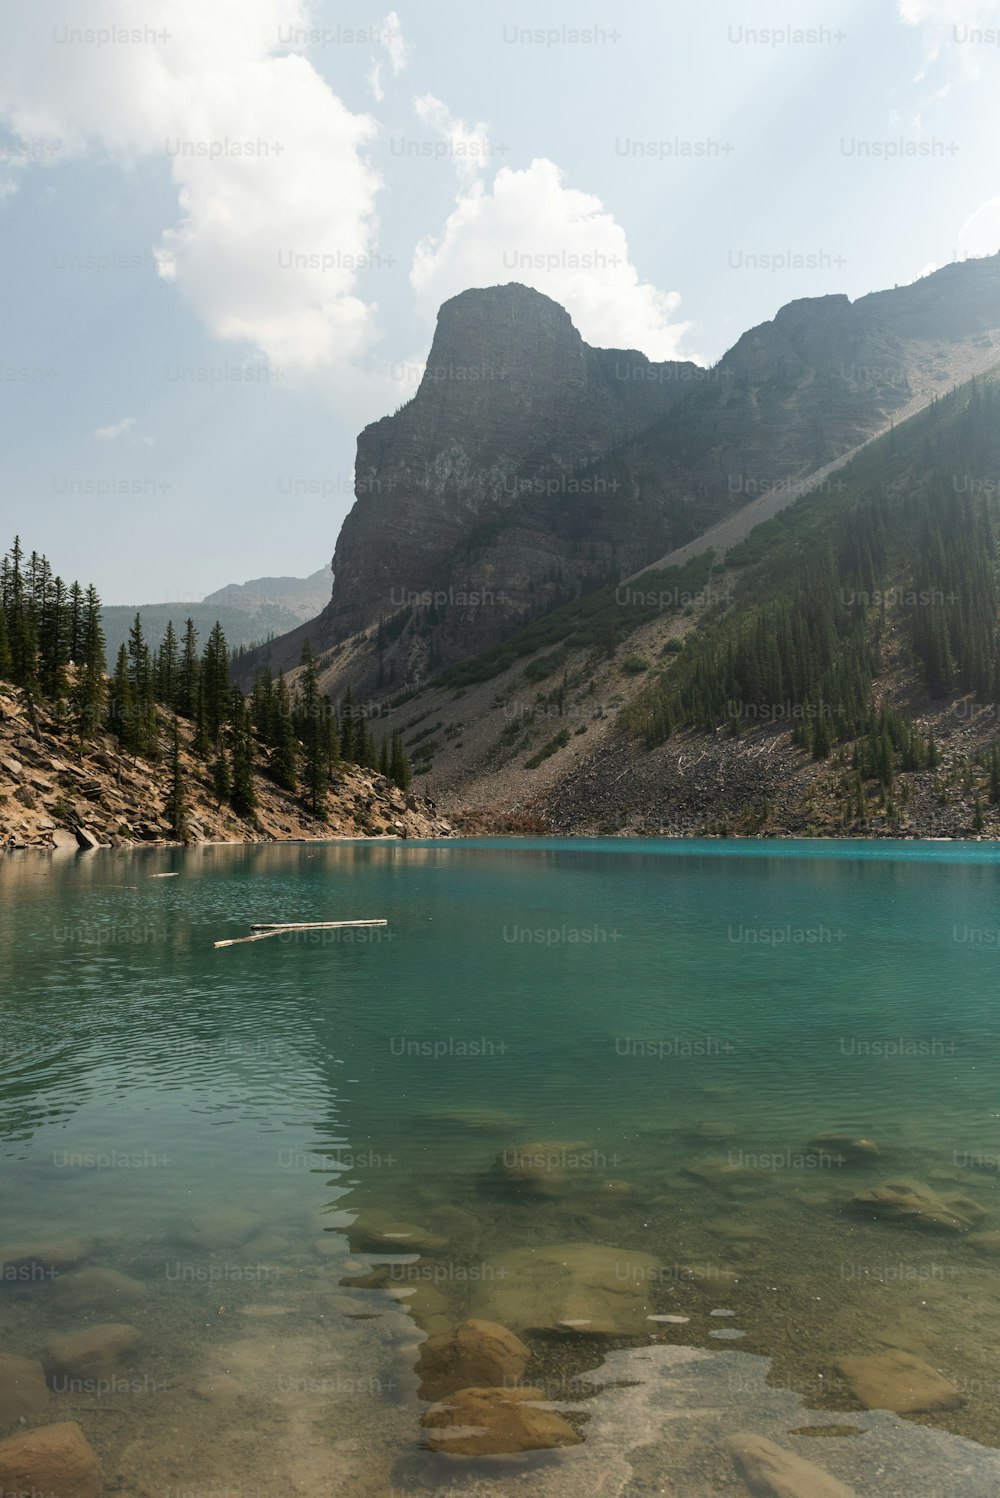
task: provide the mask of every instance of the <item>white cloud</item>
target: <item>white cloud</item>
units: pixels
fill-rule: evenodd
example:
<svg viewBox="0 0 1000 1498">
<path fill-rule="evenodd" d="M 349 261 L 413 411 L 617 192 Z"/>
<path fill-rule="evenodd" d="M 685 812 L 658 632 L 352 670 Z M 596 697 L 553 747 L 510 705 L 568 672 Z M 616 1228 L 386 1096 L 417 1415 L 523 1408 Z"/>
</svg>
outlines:
<svg viewBox="0 0 1000 1498">
<path fill-rule="evenodd" d="M 565 306 L 585 340 L 597 346 L 639 349 L 655 360 L 695 356 L 680 353 L 680 345 L 693 325 L 672 320 L 681 298 L 641 280 L 630 260 L 625 232 L 597 197 L 564 185 L 559 169 L 550 160 L 536 159 L 526 170 L 500 169 L 489 189 L 478 181 L 460 195 L 439 239 L 426 238 L 417 248 L 410 276 L 422 313 L 430 319 L 442 301 L 468 287 L 521 282 L 547 294 Z"/>
<path fill-rule="evenodd" d="M 177 193 L 178 217 L 164 225 L 155 249 L 160 275 L 172 283 L 215 337 L 245 345 L 272 361 L 290 379 L 305 377 L 345 410 L 369 420 L 398 395 L 399 381 L 380 371 L 376 305 L 364 295 L 363 271 L 377 248 L 376 204 L 383 183 L 369 159 L 379 128 L 370 114 L 352 112 L 332 91 L 294 39 L 312 20 L 312 0 L 145 0 L 92 0 L 83 16 L 77 0 L 37 0 L 11 9 L 0 59 L 0 116 L 25 159 L 10 154 L 0 196 L 15 191 L 32 164 L 90 158 L 168 172 Z M 673 321 L 679 298 L 642 281 L 629 260 L 625 232 L 597 198 L 565 185 L 551 160 L 492 174 L 496 153 L 486 124 L 461 120 L 430 92 L 413 101 L 418 120 L 448 148 L 460 194 L 440 233 L 416 246 L 410 277 L 419 308 L 430 321 L 442 300 L 468 287 L 520 280 L 560 300 L 590 343 L 641 348 L 657 359 L 675 355 L 689 325 Z M 411 52 L 394 9 L 380 26 L 380 54 L 367 77 L 376 97 L 409 66 Z M 98 440 L 149 441 L 113 422 Z M 100 34 L 117 29 L 138 33 L 138 41 L 99 43 Z"/>
<path fill-rule="evenodd" d="M 488 126 L 482 121 L 470 126 L 464 121 L 454 116 L 444 103 L 429 93 L 415 98 L 414 107 L 418 118 L 424 126 L 438 136 L 445 146 L 460 182 L 471 182 L 483 172 L 488 164 L 493 152 Z"/>
<path fill-rule="evenodd" d="M 995 9 L 994 0 L 899 0 L 899 14 L 904 21 L 912 25 L 930 23 L 948 26 L 961 23 L 975 24 L 977 19 Z"/>
<path fill-rule="evenodd" d="M 898 0 L 898 14 L 903 23 L 922 30 L 923 61 L 915 80 L 921 83 L 938 64 L 946 73 L 969 78 L 979 78 L 983 49 L 969 34 L 970 30 L 994 27 L 1000 19 L 1000 0 Z M 937 89 L 931 101 L 945 97 L 950 91 L 950 84 L 945 83 Z"/>
<path fill-rule="evenodd" d="M 409 65 L 411 50 L 403 36 L 398 13 L 392 10 L 382 23 L 384 45 L 388 54 L 394 77 L 398 75 Z"/>
<path fill-rule="evenodd" d="M 130 416 L 108 425 L 95 429 L 91 435 L 96 439 L 109 442 L 116 442 L 123 438 L 129 439 L 132 443 L 144 446 L 155 446 L 155 439 L 151 436 L 141 434 L 137 428 L 137 421 L 135 417 Z"/>
<path fill-rule="evenodd" d="M 114 441 L 133 430 L 136 425 L 136 417 L 130 416 L 108 425 L 96 429 L 92 434 L 95 438 L 106 441 Z"/>
<path fill-rule="evenodd" d="M 957 253 L 959 258 L 991 255 L 1000 251 L 1000 197 L 994 197 L 981 204 L 962 226 L 958 234 Z"/>
<path fill-rule="evenodd" d="M 46 143 L 48 161 L 97 152 L 128 166 L 141 158 L 166 161 L 178 192 L 181 221 L 165 230 L 157 252 L 161 275 L 173 281 L 215 336 L 248 343 L 286 370 L 308 370 L 351 360 L 374 336 L 374 309 L 358 296 L 358 270 L 373 248 L 379 178 L 362 153 L 377 129 L 371 117 L 352 114 L 301 54 L 279 55 L 281 32 L 309 22 L 307 0 L 147 0 L 139 10 L 130 0 L 92 0 L 84 16 L 74 0 L 34 0 L 31 7 L 15 7 L 5 21 L 5 44 L 0 56 L 0 115 L 22 141 Z M 139 33 L 141 41 L 102 43 L 74 40 L 74 34 L 116 29 Z"/>
<path fill-rule="evenodd" d="M 379 40 L 385 50 L 393 77 L 398 77 L 409 65 L 412 50 L 403 36 L 401 24 L 397 12 L 391 11 L 385 18 L 378 29 Z M 376 102 L 381 102 L 386 95 L 382 79 L 382 61 L 373 58 L 366 79 L 370 90 Z"/>
</svg>

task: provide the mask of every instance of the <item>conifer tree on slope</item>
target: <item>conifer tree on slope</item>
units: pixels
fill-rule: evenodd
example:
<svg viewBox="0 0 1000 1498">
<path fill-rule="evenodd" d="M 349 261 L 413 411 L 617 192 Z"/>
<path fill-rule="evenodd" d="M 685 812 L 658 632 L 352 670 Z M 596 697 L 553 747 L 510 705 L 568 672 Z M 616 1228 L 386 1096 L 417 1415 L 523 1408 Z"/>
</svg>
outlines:
<svg viewBox="0 0 1000 1498">
<path fill-rule="evenodd" d="M 81 747 L 98 732 L 102 721 L 106 695 L 104 675 L 105 639 L 101 622 L 101 600 L 94 587 L 90 585 L 86 591 L 83 607 L 78 650 L 76 679 L 71 692 L 71 706 L 75 729 Z"/>
<path fill-rule="evenodd" d="M 328 765 L 326 748 L 328 704 L 321 694 L 310 644 L 307 638 L 303 646 L 302 663 L 297 710 L 300 737 L 303 747 L 302 775 L 304 792 L 309 808 L 315 816 L 325 815 L 325 788 L 328 775 Z"/>
</svg>

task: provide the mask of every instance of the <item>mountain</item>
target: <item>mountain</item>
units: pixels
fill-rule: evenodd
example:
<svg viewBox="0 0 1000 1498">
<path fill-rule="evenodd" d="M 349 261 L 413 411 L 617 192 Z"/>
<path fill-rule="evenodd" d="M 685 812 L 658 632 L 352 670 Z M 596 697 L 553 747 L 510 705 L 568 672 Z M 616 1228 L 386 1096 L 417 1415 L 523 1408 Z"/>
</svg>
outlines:
<svg viewBox="0 0 1000 1498">
<path fill-rule="evenodd" d="M 773 503 L 953 386 L 995 363 L 1000 349 L 1000 256 L 948 266 L 916 283 L 863 297 L 830 296 L 795 301 L 743 336 L 711 371 L 686 363 L 654 364 L 636 352 L 590 349 L 561 307 L 517 284 L 467 291 L 443 305 L 423 381 L 411 401 L 360 433 L 356 470 L 356 501 L 337 540 L 332 597 L 320 616 L 257 653 L 254 663 L 294 668 L 306 637 L 321 656 L 324 687 L 336 696 L 350 682 L 356 696 L 384 695 L 489 649 L 559 604 L 635 572 L 683 546 L 751 502 Z"/>
<path fill-rule="evenodd" d="M 958 388 L 872 443 L 840 469 L 837 486 L 822 486 L 754 529 L 719 561 L 710 549 L 562 606 L 493 649 L 396 698 L 389 727 L 402 727 L 419 786 L 473 831 L 649 835 L 1000 836 L 1000 376 L 1000 370 Z"/>
<path fill-rule="evenodd" d="M 307 578 L 265 577 L 242 584 L 230 584 L 206 596 L 199 604 L 187 602 L 106 606 L 102 609 L 108 665 L 112 668 L 120 645 L 126 641 L 137 611 L 141 616 L 145 637 L 154 646 L 160 642 L 169 621 L 180 639 L 187 619 L 191 617 L 202 645 L 216 620 L 221 623 L 230 648 L 236 650 L 288 632 L 320 612 L 328 602 L 330 591 L 330 568 L 325 566 Z"/>
<path fill-rule="evenodd" d="M 303 620 L 311 618 L 328 604 L 331 588 L 331 568 L 327 564 L 306 578 L 284 576 L 258 578 L 242 584 L 231 583 L 205 596 L 201 603 L 208 605 L 219 605 L 237 608 L 253 613 L 267 606 L 279 608 L 298 615 Z"/>
</svg>

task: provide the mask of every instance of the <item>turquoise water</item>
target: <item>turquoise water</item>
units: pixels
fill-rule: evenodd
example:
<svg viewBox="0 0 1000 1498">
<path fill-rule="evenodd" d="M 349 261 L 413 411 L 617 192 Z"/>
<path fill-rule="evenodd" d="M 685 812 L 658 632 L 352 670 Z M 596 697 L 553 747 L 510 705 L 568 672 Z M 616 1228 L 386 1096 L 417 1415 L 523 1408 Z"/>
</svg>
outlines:
<svg viewBox="0 0 1000 1498">
<path fill-rule="evenodd" d="M 744 1492 L 721 1442 L 733 1429 L 757 1429 L 868 1493 L 994 1492 L 1000 1488 L 999 1261 L 986 1234 L 1000 1229 L 1000 854 L 991 844 L 640 842 L 610 840 L 331 844 L 11 857 L 0 862 L 0 1126 L 0 1262 L 13 1263 L 12 1246 L 75 1239 L 77 1261 L 46 1277 L 0 1281 L 4 1347 L 36 1358 L 51 1338 L 108 1320 L 133 1325 L 141 1340 L 115 1388 L 55 1388 L 45 1419 L 76 1418 L 126 1493 L 506 1493 L 510 1462 L 443 1457 L 422 1449 L 415 1361 L 420 1340 L 472 1315 L 514 1321 L 533 1292 L 530 1250 L 580 1244 L 617 1254 L 607 1275 L 629 1286 L 628 1255 L 649 1254 L 657 1266 L 609 1331 L 528 1318 L 516 1328 L 532 1351 L 527 1376 L 586 1438 L 563 1452 L 519 1458 L 537 1492 L 573 1491 L 603 1473 L 604 1492 L 659 1492 L 667 1469 L 678 1493 Z M 956 1408 L 903 1417 L 860 1409 L 836 1362 L 895 1347 L 936 1367 L 965 1401 Z M 922 1231 L 852 1209 L 851 1198 L 901 1176 L 943 1196 L 975 1199 L 974 1231 Z M 387 918 L 385 931 L 311 933 L 214 951 L 212 940 L 249 934 L 251 921 Z M 856 1160 L 809 1142 L 828 1134 L 865 1137 L 877 1147 Z M 71 1279 L 96 1267 L 129 1275 L 132 1286 Z M 816 1424 L 855 1432 L 819 1439 L 797 1433 Z M 521 1170 L 529 1143 L 541 1170 Z"/>
</svg>

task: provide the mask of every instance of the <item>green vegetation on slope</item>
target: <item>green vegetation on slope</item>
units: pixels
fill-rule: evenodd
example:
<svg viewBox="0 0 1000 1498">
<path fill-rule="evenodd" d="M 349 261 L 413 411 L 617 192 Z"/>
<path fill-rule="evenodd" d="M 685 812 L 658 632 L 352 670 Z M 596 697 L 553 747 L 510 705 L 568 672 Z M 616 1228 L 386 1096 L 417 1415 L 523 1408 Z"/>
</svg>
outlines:
<svg viewBox="0 0 1000 1498">
<path fill-rule="evenodd" d="M 543 657 L 543 663 L 533 663 L 528 671 L 529 680 L 539 680 L 562 666 L 566 649 L 586 649 L 611 658 L 622 641 L 644 624 L 667 613 L 678 612 L 702 597 L 712 568 L 712 555 L 708 551 L 683 566 L 647 572 L 632 583 L 599 589 L 565 604 L 533 621 L 509 640 L 446 671 L 422 688 L 460 688 L 492 679 L 523 659 L 549 647 L 562 647 L 554 659 Z M 415 695 L 412 691 L 395 699 L 397 704 Z"/>
<path fill-rule="evenodd" d="M 162 752 L 162 729 L 170 727 L 168 746 L 172 776 L 170 812 L 175 837 L 186 836 L 185 788 L 182 780 L 176 722 L 180 718 L 193 724 L 193 753 L 212 769 L 219 805 L 227 801 L 237 816 L 252 821 L 256 807 L 252 773 L 262 771 L 287 792 L 298 792 L 313 814 L 324 813 L 326 792 L 344 761 L 382 774 L 407 791 L 412 772 L 398 731 L 376 744 L 363 713 L 356 711 L 349 691 L 337 708 L 320 692 L 308 641 L 303 655 L 301 679 L 293 692 L 281 673 L 275 680 L 269 670 L 258 671 L 250 697 L 232 684 L 230 650 L 221 622 L 215 621 L 202 650 L 190 617 L 180 638 L 169 620 L 158 649 L 149 647 L 138 611 L 126 639 L 118 648 L 110 680 L 105 677 L 101 601 L 95 589 L 65 584 L 38 552 L 26 557 L 17 537 L 10 552 L 0 562 L 0 679 L 22 690 L 28 706 L 44 703 L 58 726 L 73 735 L 78 751 L 104 731 L 114 735 L 125 754 L 155 762 Z"/>
<path fill-rule="evenodd" d="M 856 756 L 860 767 L 888 784 L 894 767 L 919 768 L 931 752 L 901 713 L 877 707 L 872 697 L 889 623 L 897 626 L 922 689 L 933 699 L 959 688 L 989 702 L 1000 698 L 996 527 L 1000 516 L 1000 387 L 992 380 L 965 386 L 882 439 L 840 472 L 837 483 L 823 487 L 759 528 L 727 557 L 727 566 L 741 571 L 728 612 L 704 621 L 666 671 L 659 673 L 624 714 L 625 725 L 655 747 L 680 727 L 715 729 L 726 723 L 734 733 L 753 723 L 784 721 L 793 725 L 797 742 L 823 759 L 837 742 L 868 741 Z"/>
</svg>

